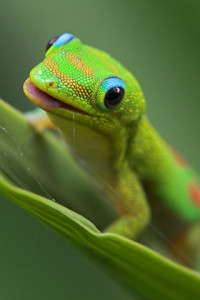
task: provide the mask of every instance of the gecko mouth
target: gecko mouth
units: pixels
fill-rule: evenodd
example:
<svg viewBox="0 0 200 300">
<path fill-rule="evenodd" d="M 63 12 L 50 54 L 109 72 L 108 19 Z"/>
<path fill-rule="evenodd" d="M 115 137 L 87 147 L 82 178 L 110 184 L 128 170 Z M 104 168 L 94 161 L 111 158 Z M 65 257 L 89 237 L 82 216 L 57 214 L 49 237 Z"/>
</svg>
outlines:
<svg viewBox="0 0 200 300">
<path fill-rule="evenodd" d="M 53 111 L 59 108 L 67 110 L 72 112 L 73 113 L 77 113 L 86 115 L 90 115 L 89 114 L 77 108 L 58 100 L 46 93 L 41 90 L 31 81 L 30 77 L 25 81 L 24 86 L 24 91 L 27 97 L 35 104 L 41 108 L 46 111 Z"/>
</svg>

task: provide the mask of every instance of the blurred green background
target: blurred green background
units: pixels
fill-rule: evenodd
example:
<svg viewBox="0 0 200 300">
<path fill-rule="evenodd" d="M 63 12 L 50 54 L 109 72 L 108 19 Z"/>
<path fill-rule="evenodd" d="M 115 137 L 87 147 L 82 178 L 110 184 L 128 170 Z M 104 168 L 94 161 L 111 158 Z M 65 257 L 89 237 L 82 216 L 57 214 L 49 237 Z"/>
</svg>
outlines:
<svg viewBox="0 0 200 300">
<path fill-rule="evenodd" d="M 123 63 L 138 79 L 143 88 L 147 101 L 148 115 L 154 125 L 165 138 L 169 142 L 181 152 L 200 173 L 200 161 L 199 157 L 200 143 L 200 81 L 200 2 L 196 0 L 186 1 L 169 0 L 165 1 L 133 0 L 105 0 L 89 1 L 73 0 L 15 1 L 7 0 L 1 1 L 0 14 L 1 30 L 0 35 L 1 45 L 0 96 L 14 106 L 23 111 L 32 109 L 32 105 L 23 94 L 22 85 L 32 67 L 43 59 L 46 44 L 50 38 L 64 32 L 70 32 L 76 35 L 85 43 L 106 51 Z M 114 282 L 77 249 L 26 213 L 5 199 L 1 199 L 0 222 L 0 299 L 6 300 L 61 299 L 132 299 L 118 284 Z"/>
</svg>

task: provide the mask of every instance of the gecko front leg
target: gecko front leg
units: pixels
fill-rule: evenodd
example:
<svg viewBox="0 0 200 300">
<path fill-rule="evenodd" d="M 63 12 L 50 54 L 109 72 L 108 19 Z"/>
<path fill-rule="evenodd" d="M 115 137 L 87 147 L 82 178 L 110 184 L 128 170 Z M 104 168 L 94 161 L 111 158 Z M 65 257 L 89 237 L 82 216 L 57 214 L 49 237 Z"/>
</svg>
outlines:
<svg viewBox="0 0 200 300">
<path fill-rule="evenodd" d="M 105 232 L 109 232 L 119 234 L 125 237 L 135 239 L 140 233 L 147 225 L 150 219 L 150 210 L 147 202 L 145 193 L 137 176 L 128 166 L 129 165 L 125 164 L 118 173 L 115 178 L 111 189 L 107 188 L 107 192 L 112 200 L 120 215 L 120 218 L 115 221 L 109 226 L 106 228 Z"/>
</svg>

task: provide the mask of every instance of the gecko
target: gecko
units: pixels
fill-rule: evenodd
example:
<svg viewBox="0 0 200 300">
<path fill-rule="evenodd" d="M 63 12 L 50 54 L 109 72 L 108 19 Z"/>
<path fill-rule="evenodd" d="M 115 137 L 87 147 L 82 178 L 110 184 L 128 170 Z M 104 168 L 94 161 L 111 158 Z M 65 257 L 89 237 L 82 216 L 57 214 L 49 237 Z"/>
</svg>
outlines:
<svg viewBox="0 0 200 300">
<path fill-rule="evenodd" d="M 146 114 L 146 102 L 141 87 L 133 75 L 120 63 L 104 51 L 82 44 L 78 38 L 69 33 L 64 33 L 59 36 L 50 40 L 47 46 L 44 60 L 32 69 L 28 78 L 24 84 L 24 91 L 26 95 L 40 110 L 34 117 L 38 127 L 46 128 L 53 126 L 59 129 L 63 138 L 71 147 L 78 157 L 80 157 L 101 180 L 102 189 L 120 216 L 106 228 L 105 232 L 115 233 L 131 239 L 136 239 L 148 224 L 151 218 L 151 209 L 148 200 L 150 193 L 187 224 L 194 224 L 200 221 L 200 180 L 198 175 L 174 149 L 168 145 L 152 126 Z M 41 114 L 41 109 L 46 112 Z M 76 133 L 74 137 L 74 125 Z"/>
</svg>

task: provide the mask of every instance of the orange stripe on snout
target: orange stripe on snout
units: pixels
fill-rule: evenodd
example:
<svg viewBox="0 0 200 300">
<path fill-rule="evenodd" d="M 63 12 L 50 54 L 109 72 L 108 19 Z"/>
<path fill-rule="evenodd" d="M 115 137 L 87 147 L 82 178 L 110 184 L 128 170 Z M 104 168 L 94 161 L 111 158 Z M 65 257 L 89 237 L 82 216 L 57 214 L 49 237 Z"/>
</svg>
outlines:
<svg viewBox="0 0 200 300">
<path fill-rule="evenodd" d="M 70 63 L 71 64 L 77 69 L 82 72 L 85 76 L 90 78 L 95 76 L 94 75 L 95 69 L 91 67 L 84 61 L 82 59 L 80 56 L 81 55 L 77 55 L 70 53 L 66 53 L 66 58 Z"/>
<path fill-rule="evenodd" d="M 84 86 L 80 84 L 73 78 L 68 75 L 67 75 L 61 71 L 60 70 L 56 62 L 50 58 L 49 58 L 45 60 L 44 60 L 43 64 L 58 78 L 61 80 L 64 85 L 70 88 L 75 92 L 77 96 L 88 99 L 90 96 L 90 91 Z"/>
</svg>

